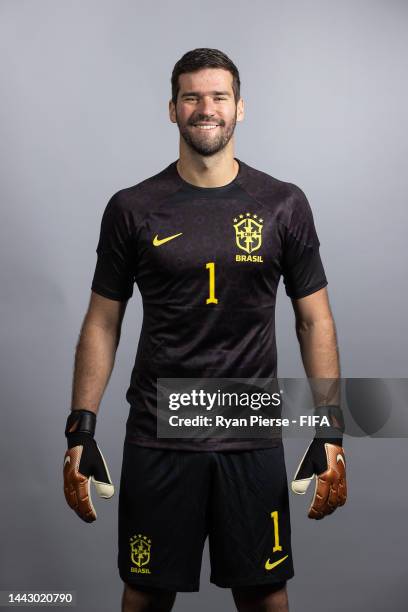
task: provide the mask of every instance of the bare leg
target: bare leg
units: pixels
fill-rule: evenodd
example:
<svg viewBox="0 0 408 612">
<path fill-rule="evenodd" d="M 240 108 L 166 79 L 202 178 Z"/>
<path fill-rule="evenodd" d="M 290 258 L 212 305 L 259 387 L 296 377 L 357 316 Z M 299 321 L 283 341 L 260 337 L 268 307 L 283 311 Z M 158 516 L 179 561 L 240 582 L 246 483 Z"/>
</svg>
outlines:
<svg viewBox="0 0 408 612">
<path fill-rule="evenodd" d="M 232 589 L 233 596 L 238 612 L 289 612 L 286 583 L 280 583 L 277 585 L 266 585 L 249 587 L 237 588 Z"/>
<path fill-rule="evenodd" d="M 159 589 L 139 587 L 137 588 L 125 583 L 122 599 L 122 612 L 171 612 L 176 596 L 177 592 Z"/>
</svg>

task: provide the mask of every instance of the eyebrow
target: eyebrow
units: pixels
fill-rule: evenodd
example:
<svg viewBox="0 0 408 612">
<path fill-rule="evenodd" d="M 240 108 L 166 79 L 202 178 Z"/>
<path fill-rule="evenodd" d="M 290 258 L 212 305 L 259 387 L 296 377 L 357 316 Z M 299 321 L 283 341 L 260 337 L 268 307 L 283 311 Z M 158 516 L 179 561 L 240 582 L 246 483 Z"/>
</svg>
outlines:
<svg viewBox="0 0 408 612">
<path fill-rule="evenodd" d="M 231 95 L 229 91 L 213 91 L 208 93 L 211 95 L 220 95 L 229 96 Z M 201 95 L 200 92 L 190 91 L 191 92 L 186 92 L 181 95 L 181 97 L 195 96 L 198 97 Z"/>
</svg>

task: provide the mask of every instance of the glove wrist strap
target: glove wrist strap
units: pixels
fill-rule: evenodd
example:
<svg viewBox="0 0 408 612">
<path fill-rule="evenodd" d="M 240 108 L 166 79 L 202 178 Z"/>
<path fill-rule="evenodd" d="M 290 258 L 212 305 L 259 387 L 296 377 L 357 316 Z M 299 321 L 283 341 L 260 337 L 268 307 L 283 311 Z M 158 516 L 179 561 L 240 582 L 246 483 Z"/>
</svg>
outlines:
<svg viewBox="0 0 408 612">
<path fill-rule="evenodd" d="M 65 436 L 69 439 L 70 436 L 80 434 L 86 434 L 93 438 L 95 432 L 96 422 L 96 414 L 91 411 L 83 409 L 72 410 L 67 419 L 65 431 Z"/>
<path fill-rule="evenodd" d="M 316 425 L 315 429 L 317 438 L 328 438 L 336 440 L 339 445 L 342 446 L 343 433 L 345 429 L 343 414 L 341 408 L 337 405 L 327 405 L 323 406 L 319 406 L 315 408 L 315 414 L 321 418 L 325 416 L 329 423 L 329 424 Z"/>
</svg>

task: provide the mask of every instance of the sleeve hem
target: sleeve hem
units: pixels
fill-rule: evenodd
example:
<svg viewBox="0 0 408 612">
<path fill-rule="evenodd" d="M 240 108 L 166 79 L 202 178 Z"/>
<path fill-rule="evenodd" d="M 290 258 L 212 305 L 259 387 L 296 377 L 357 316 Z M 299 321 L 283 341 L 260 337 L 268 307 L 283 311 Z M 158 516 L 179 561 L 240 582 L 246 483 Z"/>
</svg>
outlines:
<svg viewBox="0 0 408 612">
<path fill-rule="evenodd" d="M 324 281 L 320 283 L 302 291 L 294 293 L 287 293 L 288 296 L 292 299 L 300 299 L 314 293 L 328 285 L 328 281 L 324 279 Z"/>
<path fill-rule="evenodd" d="M 91 286 L 91 290 L 96 293 L 104 297 L 117 301 L 127 301 L 133 294 L 132 292 L 130 295 L 122 296 L 116 293 L 101 287 L 100 287 L 93 284 Z"/>
</svg>

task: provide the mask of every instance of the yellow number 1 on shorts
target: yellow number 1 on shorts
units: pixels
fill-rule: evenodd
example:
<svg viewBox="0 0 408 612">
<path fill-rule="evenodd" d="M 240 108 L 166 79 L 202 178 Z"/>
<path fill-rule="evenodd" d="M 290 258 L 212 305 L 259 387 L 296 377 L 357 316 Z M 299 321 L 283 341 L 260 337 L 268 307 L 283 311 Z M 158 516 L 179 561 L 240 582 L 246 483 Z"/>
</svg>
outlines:
<svg viewBox="0 0 408 612">
<path fill-rule="evenodd" d="M 282 551 L 282 547 L 279 542 L 279 534 L 278 515 L 278 511 L 274 511 L 270 513 L 273 520 L 274 526 L 274 541 L 275 543 L 273 549 L 273 553 L 278 551 Z M 265 570 L 271 570 L 277 566 L 288 558 L 288 555 L 285 556 L 273 561 L 269 558 L 265 563 Z"/>
<path fill-rule="evenodd" d="M 278 515 L 278 511 L 274 511 L 270 513 L 272 518 L 273 518 L 274 526 L 274 538 L 275 544 L 273 548 L 273 552 L 280 551 L 282 551 L 282 547 L 279 543 L 279 536 Z"/>
</svg>

